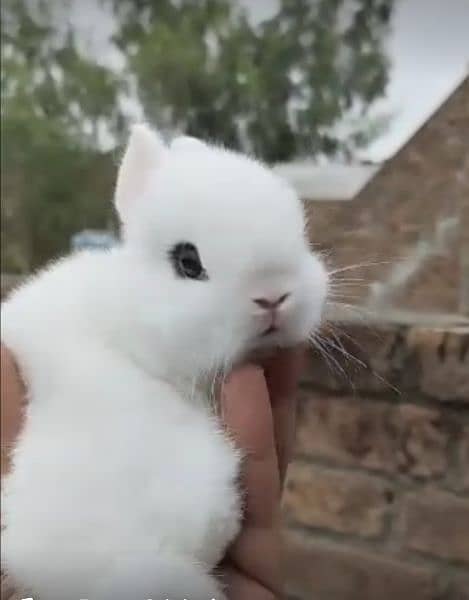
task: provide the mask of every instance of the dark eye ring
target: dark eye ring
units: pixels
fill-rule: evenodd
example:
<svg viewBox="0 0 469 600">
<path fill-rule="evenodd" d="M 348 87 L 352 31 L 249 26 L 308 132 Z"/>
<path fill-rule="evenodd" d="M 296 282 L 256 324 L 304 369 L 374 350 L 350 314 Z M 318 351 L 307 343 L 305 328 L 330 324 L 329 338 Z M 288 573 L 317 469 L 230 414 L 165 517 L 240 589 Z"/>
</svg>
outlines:
<svg viewBox="0 0 469 600">
<path fill-rule="evenodd" d="M 183 278 L 187 278 L 195 280 L 207 280 L 208 278 L 207 274 L 201 262 L 197 248 L 192 243 L 186 242 L 179 242 L 170 250 L 170 259 L 177 275 Z"/>
</svg>

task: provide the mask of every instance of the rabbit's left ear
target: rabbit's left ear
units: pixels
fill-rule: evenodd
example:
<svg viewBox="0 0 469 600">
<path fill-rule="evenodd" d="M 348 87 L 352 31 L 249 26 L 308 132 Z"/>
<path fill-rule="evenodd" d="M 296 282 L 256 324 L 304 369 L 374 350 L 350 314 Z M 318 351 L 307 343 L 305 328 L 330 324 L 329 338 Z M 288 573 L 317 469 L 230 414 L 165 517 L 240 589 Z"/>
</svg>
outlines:
<svg viewBox="0 0 469 600">
<path fill-rule="evenodd" d="M 186 151 L 207 149 L 207 144 L 201 140 L 197 138 L 190 136 L 180 136 L 175 138 L 171 143 L 170 148 L 177 151 L 180 150 Z"/>
<path fill-rule="evenodd" d="M 132 127 L 129 140 L 118 173 L 114 198 L 114 202 L 120 218 L 124 223 L 132 207 L 133 203 L 137 202 L 144 190 L 151 174 L 160 166 L 163 159 L 168 150 L 160 136 L 146 124 L 137 124 Z"/>
</svg>

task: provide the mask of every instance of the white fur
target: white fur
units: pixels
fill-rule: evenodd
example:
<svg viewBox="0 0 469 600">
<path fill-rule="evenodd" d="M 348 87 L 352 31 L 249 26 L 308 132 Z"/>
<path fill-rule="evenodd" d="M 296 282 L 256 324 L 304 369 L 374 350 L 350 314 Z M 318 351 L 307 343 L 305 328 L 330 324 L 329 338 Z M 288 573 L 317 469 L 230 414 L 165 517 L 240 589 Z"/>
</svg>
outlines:
<svg viewBox="0 0 469 600">
<path fill-rule="evenodd" d="M 241 509 L 236 480 L 240 458 L 213 414 L 209 395 L 212 377 L 258 347 L 291 345 L 304 340 L 319 322 L 328 279 L 321 262 L 308 251 L 301 203 L 288 185 L 256 160 L 185 138 L 168 147 L 149 129 L 141 125 L 134 128 L 118 177 L 116 204 L 123 222 L 124 243 L 113 251 L 82 253 L 63 259 L 34 277 L 5 303 L 2 312 L 2 338 L 15 355 L 29 387 L 30 399 L 25 426 L 13 455 L 14 469 L 4 484 L 2 551 L 3 565 L 12 578 L 46 600 L 138 600 L 166 598 L 200 600 L 224 597 L 212 572 L 239 528 Z M 206 282 L 176 277 L 168 256 L 169 248 L 182 240 L 196 244 L 209 278 Z M 269 320 L 252 299 L 279 296 L 288 291 L 291 295 L 281 308 L 282 330 L 268 338 L 260 337 Z"/>
</svg>

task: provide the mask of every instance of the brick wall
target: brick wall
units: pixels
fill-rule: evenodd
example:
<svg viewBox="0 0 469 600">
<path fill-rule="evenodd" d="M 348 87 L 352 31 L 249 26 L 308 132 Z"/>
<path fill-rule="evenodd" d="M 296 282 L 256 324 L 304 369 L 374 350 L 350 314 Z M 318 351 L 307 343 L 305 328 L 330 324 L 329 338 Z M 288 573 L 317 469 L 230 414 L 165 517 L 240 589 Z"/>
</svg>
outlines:
<svg viewBox="0 0 469 600">
<path fill-rule="evenodd" d="M 311 354 L 311 362 L 300 392 L 296 456 L 290 470 L 285 493 L 284 510 L 287 533 L 289 588 L 292 598 L 304 600 L 469 600 L 469 330 L 440 331 L 407 327 L 384 326 L 373 331 L 364 327 L 348 327 L 341 339 L 345 347 L 367 366 L 362 367 L 333 355 L 348 375 L 332 374 L 318 354 Z"/>
<path fill-rule="evenodd" d="M 349 285 L 346 291 L 353 297 L 367 297 L 370 291 L 367 283 L 380 282 L 389 290 L 394 266 L 406 261 L 424 246 L 429 248 L 427 257 L 417 260 L 418 267 L 405 286 L 388 298 L 390 305 L 410 309 L 452 313 L 467 309 L 464 290 L 468 284 L 463 275 L 468 276 L 467 233 L 464 224 L 464 211 L 469 211 L 469 78 L 466 79 L 453 94 L 402 149 L 384 165 L 357 197 L 347 202 L 306 202 L 311 241 L 333 255 L 333 264 L 339 267 L 360 263 L 375 263 L 362 269 L 350 271 L 346 275 L 362 278 L 364 283 L 354 289 Z"/>
</svg>

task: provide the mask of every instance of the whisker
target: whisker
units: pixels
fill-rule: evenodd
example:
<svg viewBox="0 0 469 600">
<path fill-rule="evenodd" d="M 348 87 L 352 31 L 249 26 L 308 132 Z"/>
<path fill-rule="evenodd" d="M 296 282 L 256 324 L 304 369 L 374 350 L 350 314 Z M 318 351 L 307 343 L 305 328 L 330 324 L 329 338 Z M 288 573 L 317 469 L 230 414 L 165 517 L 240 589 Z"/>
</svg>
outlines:
<svg viewBox="0 0 469 600">
<path fill-rule="evenodd" d="M 326 338 L 324 338 L 329 344 L 343 354 L 348 360 L 369 371 L 371 375 L 381 382 L 398 395 L 402 397 L 402 392 L 388 380 L 377 372 L 370 364 L 363 361 L 346 350 L 341 341 L 339 335 L 345 337 L 360 350 L 361 349 L 357 342 L 348 334 L 343 329 L 339 329 L 335 324 L 329 322 L 325 325 L 330 328 L 330 332 L 339 346 L 335 346 L 331 341 Z"/>
<path fill-rule="evenodd" d="M 335 335 L 334 338 L 337 343 L 333 343 L 330 339 L 324 338 L 322 340 L 334 349 L 340 352 L 345 358 L 363 368 L 368 369 L 369 367 L 367 364 L 347 351 L 343 346 L 338 338 Z"/>
<path fill-rule="evenodd" d="M 330 305 L 329 306 L 348 309 L 353 312 L 359 313 L 361 316 L 366 317 L 367 313 L 369 316 L 370 312 L 370 311 L 366 309 L 366 307 L 354 304 L 347 303 L 341 302 L 335 302 L 333 301 L 328 303 Z"/>
<path fill-rule="evenodd" d="M 308 338 L 308 342 L 309 341 L 313 347 L 313 348 L 317 350 L 326 363 L 328 367 L 331 372 L 335 373 L 335 370 L 329 358 L 329 354 L 325 352 L 324 348 L 319 344 L 314 333 Z"/>
<path fill-rule="evenodd" d="M 319 347 L 322 351 L 324 356 L 327 356 L 330 361 L 334 364 L 337 369 L 348 382 L 351 383 L 345 371 L 342 366 L 332 354 L 331 352 L 327 352 L 327 347 L 325 348 L 323 344 L 326 342 L 322 339 L 317 332 L 314 336 L 314 340 Z"/>
<path fill-rule="evenodd" d="M 328 285 L 328 290 L 352 289 L 358 289 L 362 290 L 367 288 L 369 286 L 369 282 L 333 282 Z"/>
<path fill-rule="evenodd" d="M 324 324 L 325 328 L 326 327 L 330 330 L 336 340 L 340 336 L 347 338 L 358 350 L 362 350 L 359 345 L 345 330 L 340 328 L 337 324 L 329 321 Z"/>
<path fill-rule="evenodd" d="M 329 283 L 329 285 L 333 285 L 339 283 L 359 283 L 366 282 L 370 281 L 365 278 L 353 277 L 354 278 L 349 277 L 345 278 L 346 277 L 336 277 L 332 279 L 331 279 Z"/>
<path fill-rule="evenodd" d="M 363 309 L 355 304 L 351 304 L 346 302 L 330 300 L 326 302 L 325 311 L 325 315 L 329 323 L 330 322 L 339 322 L 352 319 L 356 320 L 365 326 L 369 325 L 369 321 L 366 314 Z"/>
<path fill-rule="evenodd" d="M 354 294 L 347 294 L 331 293 L 333 294 L 329 294 L 329 300 L 339 301 L 343 300 L 348 301 L 359 300 L 362 298 L 360 295 Z"/>
<path fill-rule="evenodd" d="M 337 350 L 341 351 L 340 347 L 337 346 L 332 342 L 324 336 L 319 336 L 323 344 L 330 348 L 329 355 L 334 361 L 335 363 L 340 365 L 340 369 L 342 374 L 347 382 L 349 384 L 353 391 L 355 391 L 355 387 L 352 380 L 338 360 L 334 357 L 333 350 Z M 340 353 L 343 355 L 343 352 Z"/>
<path fill-rule="evenodd" d="M 353 289 L 362 290 L 366 290 L 368 286 L 368 282 L 364 283 L 348 282 L 343 283 L 333 283 L 328 286 L 328 291 L 345 290 Z"/>
<path fill-rule="evenodd" d="M 384 265 L 393 264 L 392 261 L 381 261 L 378 262 L 359 263 L 352 265 L 331 270 L 329 274 L 334 275 L 338 273 L 346 272 L 350 270 L 361 268 L 366 268 L 376 266 Z"/>
</svg>

